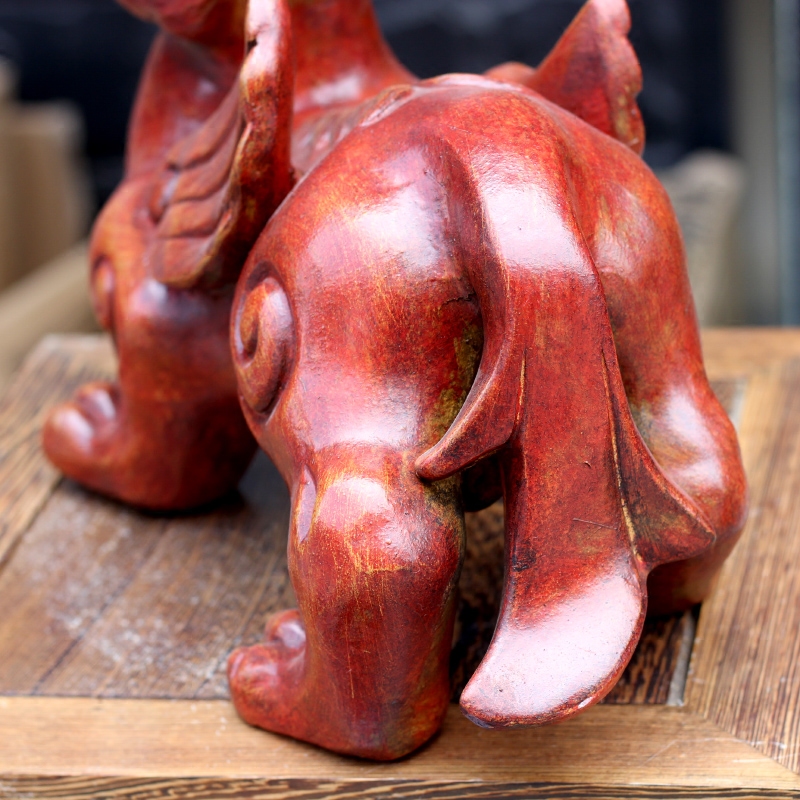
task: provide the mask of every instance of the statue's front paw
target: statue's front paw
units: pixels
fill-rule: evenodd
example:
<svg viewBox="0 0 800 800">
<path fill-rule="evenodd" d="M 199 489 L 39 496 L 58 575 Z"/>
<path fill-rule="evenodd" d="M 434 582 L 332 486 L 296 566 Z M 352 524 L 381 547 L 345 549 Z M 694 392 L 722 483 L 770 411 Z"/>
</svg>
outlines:
<svg viewBox="0 0 800 800">
<path fill-rule="evenodd" d="M 220 399 L 217 403 L 173 402 L 126 393 L 118 384 L 96 383 L 82 387 L 72 400 L 55 408 L 46 421 L 43 432 L 43 446 L 50 461 L 66 475 L 90 489 L 130 504 L 156 511 L 188 509 L 210 503 L 234 489 L 251 458 L 255 446 L 234 397 Z"/>
<path fill-rule="evenodd" d="M 105 455 L 107 445 L 118 419 L 119 393 L 117 386 L 106 383 L 93 383 L 83 386 L 72 400 L 56 407 L 50 414 L 45 424 L 43 434 L 44 447 L 50 460 L 69 476 L 87 470 Z"/>
</svg>

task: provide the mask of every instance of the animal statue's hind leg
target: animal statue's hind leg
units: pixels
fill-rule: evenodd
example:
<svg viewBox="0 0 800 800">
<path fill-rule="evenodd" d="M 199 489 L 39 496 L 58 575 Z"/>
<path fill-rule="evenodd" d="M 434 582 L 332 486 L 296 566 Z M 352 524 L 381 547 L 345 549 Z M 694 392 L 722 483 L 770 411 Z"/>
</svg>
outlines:
<svg viewBox="0 0 800 800">
<path fill-rule="evenodd" d="M 454 619 L 455 588 L 463 552 L 463 518 L 457 498 L 461 482 L 456 479 L 431 488 L 416 477 L 409 454 L 365 444 L 361 446 L 333 447 L 306 468 L 292 488 L 293 508 L 289 550 L 290 572 L 298 600 L 299 610 L 278 615 L 268 623 L 265 643 L 233 652 L 229 664 L 229 677 L 234 705 L 248 723 L 348 754 L 377 759 L 396 759 L 419 747 L 439 729 L 449 701 L 450 688 L 448 667 Z"/>
</svg>

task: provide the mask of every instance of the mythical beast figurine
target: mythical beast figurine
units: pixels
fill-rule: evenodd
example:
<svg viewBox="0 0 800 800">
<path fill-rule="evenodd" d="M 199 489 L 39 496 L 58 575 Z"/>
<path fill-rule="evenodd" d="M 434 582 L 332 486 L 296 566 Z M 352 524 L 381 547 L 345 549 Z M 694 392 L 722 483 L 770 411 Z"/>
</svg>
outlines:
<svg viewBox="0 0 800 800">
<path fill-rule="evenodd" d="M 256 447 L 239 408 L 227 331 L 234 286 L 254 240 L 295 181 L 319 161 L 354 124 L 362 103 L 389 86 L 415 81 L 398 63 L 381 36 L 370 0 L 292 0 L 279 4 L 263 0 L 169 0 L 120 0 L 126 8 L 161 25 L 143 74 L 130 127 L 125 178 L 95 225 L 91 249 L 91 287 L 97 319 L 113 336 L 119 358 L 119 380 L 88 385 L 50 415 L 43 436 L 46 454 L 64 473 L 88 487 L 134 505 L 160 510 L 176 510 L 207 503 L 235 488 Z M 629 82 L 637 77 L 619 57 L 619 37 L 605 25 L 606 11 L 592 7 L 585 15 L 592 19 L 537 72 L 516 63 L 497 68 L 500 77 L 529 83 L 550 98 L 611 133 L 644 143 Z M 583 89 L 575 79 L 599 69 L 608 79 L 607 84 L 589 81 Z M 484 480 L 468 481 L 478 507 L 487 493 Z M 628 106 L 608 103 L 609 91 L 616 101 L 627 97 Z"/>
<path fill-rule="evenodd" d="M 491 647 L 460 699 L 466 715 L 485 727 L 535 725 L 567 718 L 601 699 L 619 678 L 640 636 L 649 599 L 659 612 L 699 602 L 742 527 L 746 506 L 745 482 L 735 432 L 705 378 L 680 232 L 667 195 L 639 156 L 643 132 L 633 98 L 639 87 L 639 68 L 625 35 L 630 24 L 624 0 L 591 0 L 539 71 L 508 64 L 484 78 L 457 75 L 390 89 L 363 107 L 351 130 L 297 185 L 260 235 L 241 277 L 233 307 L 232 336 L 240 392 L 250 428 L 290 485 L 292 504 L 288 565 L 300 608 L 272 617 L 263 644 L 237 650 L 228 664 L 234 705 L 248 722 L 347 754 L 382 759 L 401 757 L 427 741 L 441 725 L 449 699 L 448 664 L 464 538 L 462 473 L 478 468 L 486 486 L 502 485 L 505 509 L 506 560 L 503 605 Z"/>
</svg>

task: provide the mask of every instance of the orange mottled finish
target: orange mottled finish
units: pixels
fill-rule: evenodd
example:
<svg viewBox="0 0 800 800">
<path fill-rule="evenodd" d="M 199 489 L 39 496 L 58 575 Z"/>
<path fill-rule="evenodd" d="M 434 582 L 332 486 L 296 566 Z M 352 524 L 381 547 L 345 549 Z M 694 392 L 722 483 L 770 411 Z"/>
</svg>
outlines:
<svg viewBox="0 0 800 800">
<path fill-rule="evenodd" d="M 119 498 L 154 508 L 180 508 L 212 499 L 235 485 L 255 446 L 243 420 L 283 474 L 292 494 L 289 567 L 299 606 L 268 621 L 265 642 L 232 653 L 228 671 L 234 704 L 247 722 L 348 754 L 378 759 L 396 759 L 418 748 L 437 731 L 446 713 L 456 585 L 464 553 L 464 510 L 504 496 L 506 512 L 504 600 L 491 648 L 460 698 L 465 713 L 479 725 L 500 728 L 564 720 L 601 699 L 621 674 L 638 640 L 648 605 L 661 612 L 701 601 L 742 528 L 747 493 L 735 432 L 706 380 L 679 228 L 664 190 L 639 157 L 645 138 L 635 98 L 642 76 L 626 35 L 631 21 L 624 0 L 591 0 L 539 69 L 504 64 L 485 77 L 456 75 L 418 83 L 396 62 L 380 36 L 369 0 L 251 0 L 250 5 L 208 0 L 129 0 L 164 26 L 143 79 L 131 136 L 127 178 L 98 222 L 93 241 L 93 284 L 98 317 L 113 332 L 120 357 L 119 384 L 88 387 L 50 418 L 44 440 L 50 457 L 72 477 Z M 234 58 L 240 19 L 244 62 Z"/>
</svg>

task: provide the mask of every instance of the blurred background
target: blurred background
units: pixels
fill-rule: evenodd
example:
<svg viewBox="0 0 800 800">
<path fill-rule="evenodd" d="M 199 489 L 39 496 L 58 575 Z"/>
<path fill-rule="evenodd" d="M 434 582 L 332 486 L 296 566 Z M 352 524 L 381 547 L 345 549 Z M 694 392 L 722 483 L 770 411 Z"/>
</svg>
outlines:
<svg viewBox="0 0 800 800">
<path fill-rule="evenodd" d="M 800 0 L 630 0 L 633 22 L 632 41 L 643 64 L 645 89 L 639 99 L 649 134 L 645 158 L 668 187 L 684 231 L 698 311 L 703 324 L 800 324 Z M 154 31 L 109 0 L 0 0 L 0 345 L 0 389 L 27 350 L 48 330 L 90 330 L 92 325 L 87 295 L 85 240 L 92 219 L 121 178 L 126 125 L 138 77 Z M 479 72 L 508 59 L 538 64 L 579 9 L 582 0 L 374 0 L 386 36 L 403 63 L 422 77 L 453 71 Z"/>
</svg>

